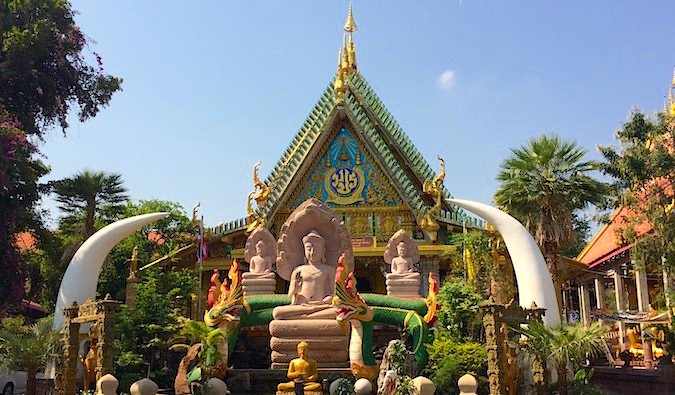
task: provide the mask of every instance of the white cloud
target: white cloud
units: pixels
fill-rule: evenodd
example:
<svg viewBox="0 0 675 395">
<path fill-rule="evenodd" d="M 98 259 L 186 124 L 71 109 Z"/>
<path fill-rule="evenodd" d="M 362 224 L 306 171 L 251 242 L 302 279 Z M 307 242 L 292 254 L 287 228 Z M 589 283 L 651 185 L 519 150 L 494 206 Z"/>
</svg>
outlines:
<svg viewBox="0 0 675 395">
<path fill-rule="evenodd" d="M 456 71 L 449 69 L 441 73 L 441 74 L 438 78 L 438 86 L 442 89 L 446 90 L 450 90 L 454 85 L 456 81 Z"/>
</svg>

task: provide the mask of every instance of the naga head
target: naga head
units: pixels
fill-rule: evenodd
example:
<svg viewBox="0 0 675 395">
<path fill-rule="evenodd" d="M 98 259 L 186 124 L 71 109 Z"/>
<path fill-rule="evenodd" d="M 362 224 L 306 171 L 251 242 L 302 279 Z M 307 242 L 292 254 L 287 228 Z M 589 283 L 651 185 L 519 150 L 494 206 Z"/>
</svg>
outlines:
<svg viewBox="0 0 675 395">
<path fill-rule="evenodd" d="M 338 267 L 336 271 L 335 286 L 334 296 L 332 300 L 332 304 L 337 313 L 336 321 L 347 321 L 354 319 L 361 321 L 372 321 L 374 314 L 373 309 L 367 305 L 363 299 L 359 294 L 356 287 L 356 279 L 351 272 L 348 271 L 344 263 L 345 257 L 344 252 L 338 260 Z"/>
<path fill-rule="evenodd" d="M 227 280 L 220 285 L 220 294 L 213 307 L 205 313 L 204 322 L 211 327 L 219 326 L 226 327 L 237 324 L 240 318 L 241 310 L 244 306 L 243 290 L 241 282 L 241 274 L 239 268 L 239 264 L 236 258 L 229 269 L 228 276 L 230 283 L 228 287 Z"/>
</svg>

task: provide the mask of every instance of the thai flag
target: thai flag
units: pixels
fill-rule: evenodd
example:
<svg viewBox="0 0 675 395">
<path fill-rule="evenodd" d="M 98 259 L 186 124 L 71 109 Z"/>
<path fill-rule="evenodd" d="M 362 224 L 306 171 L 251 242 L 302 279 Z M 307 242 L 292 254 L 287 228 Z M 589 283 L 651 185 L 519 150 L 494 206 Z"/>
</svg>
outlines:
<svg viewBox="0 0 675 395">
<path fill-rule="evenodd" d="M 203 223 L 203 217 L 202 217 L 199 224 L 198 233 L 198 240 L 197 257 L 199 263 L 202 263 L 207 259 L 208 255 L 207 247 L 205 239 Z"/>
</svg>

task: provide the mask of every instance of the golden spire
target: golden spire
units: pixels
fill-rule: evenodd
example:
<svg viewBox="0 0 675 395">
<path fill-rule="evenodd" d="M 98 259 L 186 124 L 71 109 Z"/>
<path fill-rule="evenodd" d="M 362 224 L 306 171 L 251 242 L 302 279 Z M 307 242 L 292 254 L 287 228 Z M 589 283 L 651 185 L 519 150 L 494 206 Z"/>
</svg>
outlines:
<svg viewBox="0 0 675 395">
<path fill-rule="evenodd" d="M 344 26 L 343 43 L 339 52 L 337 73 L 334 85 L 334 89 L 337 97 L 338 104 L 343 103 L 344 101 L 343 96 L 346 91 L 346 85 L 345 81 L 352 72 L 358 72 L 356 62 L 355 46 L 353 40 L 352 33 L 357 31 L 357 26 L 353 16 L 352 6 L 350 2 L 347 20 Z M 347 34 L 349 34 L 349 40 L 347 43 Z"/>
<path fill-rule="evenodd" d="M 343 29 L 347 32 L 351 33 L 355 32 L 359 29 L 358 28 L 355 21 L 353 17 L 352 6 L 351 1 L 350 3 L 347 20 Z"/>
<path fill-rule="evenodd" d="M 670 115 L 675 116 L 675 100 L 673 97 L 673 91 L 675 88 L 675 68 L 674 66 L 673 76 L 670 89 L 669 90 L 668 100 Z"/>
</svg>

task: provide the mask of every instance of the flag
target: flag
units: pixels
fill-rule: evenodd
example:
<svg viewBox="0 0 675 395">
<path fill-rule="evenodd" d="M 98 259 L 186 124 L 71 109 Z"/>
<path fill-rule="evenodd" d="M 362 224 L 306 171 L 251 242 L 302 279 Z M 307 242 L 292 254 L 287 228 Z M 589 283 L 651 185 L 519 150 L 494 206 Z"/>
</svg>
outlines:
<svg viewBox="0 0 675 395">
<path fill-rule="evenodd" d="M 203 223 L 203 217 L 202 217 L 199 224 L 198 231 L 198 238 L 197 258 L 199 263 L 203 263 L 207 259 L 208 255 L 207 247 L 205 239 Z"/>
</svg>

